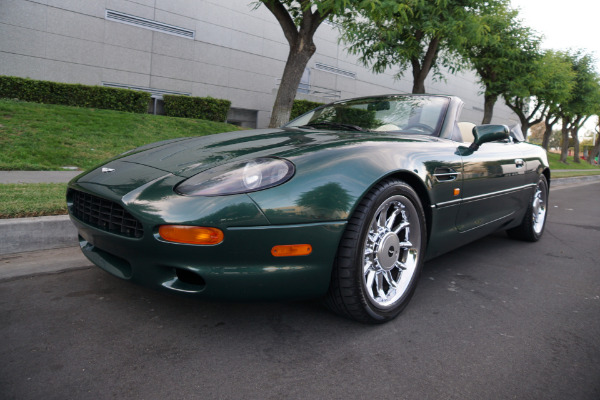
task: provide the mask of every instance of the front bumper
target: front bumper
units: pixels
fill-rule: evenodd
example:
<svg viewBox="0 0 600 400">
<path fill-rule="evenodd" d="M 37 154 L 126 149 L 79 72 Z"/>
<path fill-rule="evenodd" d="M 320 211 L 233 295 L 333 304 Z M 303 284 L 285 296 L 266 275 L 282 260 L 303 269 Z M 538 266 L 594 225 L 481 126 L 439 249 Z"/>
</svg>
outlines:
<svg viewBox="0 0 600 400">
<path fill-rule="evenodd" d="M 224 229 L 225 241 L 217 246 L 202 246 L 172 243 L 161 240 L 157 233 L 158 227 L 145 231 L 141 238 L 130 238 L 97 229 L 71 216 L 71 219 L 78 229 L 82 252 L 92 262 L 113 275 L 149 287 L 214 299 L 291 299 L 312 298 L 324 295 L 328 289 L 332 267 L 340 239 L 346 225 L 345 221 L 280 226 L 229 227 Z M 297 257 L 273 257 L 270 252 L 273 246 L 286 244 L 311 244 L 314 250 L 310 255 Z"/>
</svg>

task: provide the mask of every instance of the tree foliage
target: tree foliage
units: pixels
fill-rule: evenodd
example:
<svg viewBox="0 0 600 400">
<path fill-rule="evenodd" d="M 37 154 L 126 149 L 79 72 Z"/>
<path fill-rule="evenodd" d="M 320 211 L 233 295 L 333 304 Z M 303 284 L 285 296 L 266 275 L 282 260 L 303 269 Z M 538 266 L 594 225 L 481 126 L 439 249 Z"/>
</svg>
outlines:
<svg viewBox="0 0 600 400">
<path fill-rule="evenodd" d="M 349 45 L 348 52 L 359 56 L 359 60 L 366 66 L 370 66 L 375 73 L 382 73 L 391 68 L 398 68 L 397 77 L 403 76 L 405 69 L 411 68 L 413 77 L 413 93 L 425 93 L 424 79 L 432 72 L 436 78 L 442 78 L 442 68 L 454 72 L 460 69 L 462 65 L 459 50 L 469 43 L 480 41 L 488 32 L 488 27 L 477 15 L 488 1 L 482 0 L 438 0 L 424 1 L 415 0 L 402 2 L 402 7 L 391 13 L 368 14 L 363 10 L 346 14 L 341 20 L 343 31 L 341 39 Z"/>
<path fill-rule="evenodd" d="M 575 81 L 575 75 L 571 63 L 563 53 L 549 50 L 538 54 L 534 53 L 529 55 L 531 61 L 522 68 L 522 75 L 510 85 L 507 86 L 507 92 L 502 94 L 506 104 L 519 118 L 525 135 L 531 126 L 546 120 L 546 117 L 556 109 L 557 105 L 569 100 L 571 96 Z M 552 133 L 552 127 L 549 128 L 548 135 Z M 547 140 L 542 142 L 548 144 Z"/>
<path fill-rule="evenodd" d="M 466 43 L 462 51 L 463 55 L 477 73 L 481 84 L 484 88 L 484 115 L 482 123 L 490 123 L 493 116 L 493 108 L 498 98 L 505 93 L 520 93 L 519 89 L 526 85 L 527 76 L 530 71 L 530 64 L 538 59 L 540 39 L 531 28 L 525 26 L 518 18 L 518 11 L 511 8 L 507 2 L 502 0 L 487 3 L 482 9 L 479 17 L 484 25 L 489 26 L 489 34 L 479 41 Z"/>
<path fill-rule="evenodd" d="M 579 163 L 579 146 L 578 131 L 591 116 L 597 114 L 600 110 L 600 78 L 594 66 L 594 58 L 589 54 L 579 51 L 568 53 L 568 57 L 572 64 L 572 68 L 575 74 L 575 83 L 572 91 L 572 95 L 569 100 L 561 103 L 557 108 L 557 113 L 560 117 L 562 121 L 562 133 L 563 137 L 561 149 L 561 157 L 560 161 L 566 162 L 568 151 L 568 138 L 570 133 L 573 140 L 574 146 L 574 161 Z"/>
</svg>

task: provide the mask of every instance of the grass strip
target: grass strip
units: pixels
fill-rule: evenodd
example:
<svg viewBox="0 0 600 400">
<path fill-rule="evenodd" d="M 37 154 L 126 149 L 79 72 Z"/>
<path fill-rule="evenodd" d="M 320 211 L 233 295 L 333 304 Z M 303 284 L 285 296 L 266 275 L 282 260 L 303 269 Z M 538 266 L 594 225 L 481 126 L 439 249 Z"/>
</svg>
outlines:
<svg viewBox="0 0 600 400">
<path fill-rule="evenodd" d="M 551 171 L 551 177 L 554 178 L 563 178 L 572 177 L 587 176 L 600 175 L 600 169 L 596 170 L 585 170 L 571 171 L 567 171 L 555 170 Z"/>
<path fill-rule="evenodd" d="M 567 164 L 560 162 L 560 154 L 548 152 L 548 159 L 551 171 L 567 169 L 592 170 L 600 171 L 600 166 L 596 165 L 592 165 L 587 162 L 587 160 L 580 160 L 579 164 L 574 161 L 572 156 L 567 159 Z"/>
<path fill-rule="evenodd" d="M 31 217 L 67 214 L 66 195 L 67 183 L 38 183 L 36 184 L 0 184 L 0 219 L 12 218 Z"/>
</svg>

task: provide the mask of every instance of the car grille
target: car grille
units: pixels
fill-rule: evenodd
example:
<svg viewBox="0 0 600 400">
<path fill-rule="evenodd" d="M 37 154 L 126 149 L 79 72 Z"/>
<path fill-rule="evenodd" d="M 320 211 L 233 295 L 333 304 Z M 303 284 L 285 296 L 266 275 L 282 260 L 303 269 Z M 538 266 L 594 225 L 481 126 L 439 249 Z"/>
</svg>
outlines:
<svg viewBox="0 0 600 400">
<path fill-rule="evenodd" d="M 143 228 L 141 223 L 121 206 L 114 202 L 86 193 L 75 190 L 70 190 L 70 198 L 72 199 L 71 214 L 76 218 L 90 225 L 102 230 L 129 237 L 139 238 L 143 236 Z"/>
</svg>

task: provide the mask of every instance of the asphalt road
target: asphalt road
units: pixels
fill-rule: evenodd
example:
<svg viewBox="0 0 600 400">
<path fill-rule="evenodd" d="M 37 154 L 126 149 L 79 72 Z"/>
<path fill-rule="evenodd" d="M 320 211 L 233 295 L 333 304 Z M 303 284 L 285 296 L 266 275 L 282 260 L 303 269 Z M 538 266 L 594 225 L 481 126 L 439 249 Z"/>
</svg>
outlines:
<svg viewBox="0 0 600 400">
<path fill-rule="evenodd" d="M 512 241 L 500 232 L 427 263 L 417 293 L 401 317 L 383 326 L 366 326 L 331 315 L 316 302 L 271 303 L 209 303 L 156 292 L 129 284 L 93 268 L 0 281 L 0 399 L 167 399 L 393 399 L 600 399 L 600 183 L 552 191 L 548 225 L 543 239 L 535 244 Z"/>
</svg>

